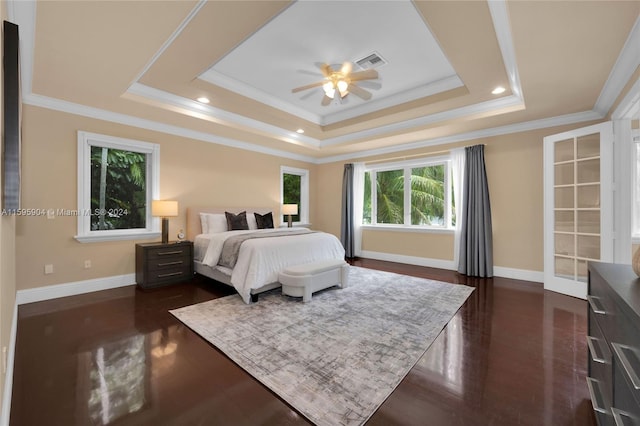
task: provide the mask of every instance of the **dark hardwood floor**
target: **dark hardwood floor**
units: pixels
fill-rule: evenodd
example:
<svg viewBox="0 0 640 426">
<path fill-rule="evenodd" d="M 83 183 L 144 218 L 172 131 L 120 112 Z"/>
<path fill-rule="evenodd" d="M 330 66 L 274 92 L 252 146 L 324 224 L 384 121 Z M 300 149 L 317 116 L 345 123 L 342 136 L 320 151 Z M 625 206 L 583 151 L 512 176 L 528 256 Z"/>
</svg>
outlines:
<svg viewBox="0 0 640 426">
<path fill-rule="evenodd" d="M 133 286 L 19 306 L 11 417 L 11 425 L 292 425 L 309 423 L 299 414 L 220 352 L 173 317 L 167 310 L 233 294 L 233 289 L 200 276 L 190 282 L 145 292 Z M 595 425 L 585 379 L 587 365 L 586 330 L 587 302 L 543 290 L 540 284 L 501 278 L 471 279 L 450 271 L 361 259 L 355 265 L 476 287 L 475 291 L 399 386 L 368 421 L 367 425 Z"/>
</svg>

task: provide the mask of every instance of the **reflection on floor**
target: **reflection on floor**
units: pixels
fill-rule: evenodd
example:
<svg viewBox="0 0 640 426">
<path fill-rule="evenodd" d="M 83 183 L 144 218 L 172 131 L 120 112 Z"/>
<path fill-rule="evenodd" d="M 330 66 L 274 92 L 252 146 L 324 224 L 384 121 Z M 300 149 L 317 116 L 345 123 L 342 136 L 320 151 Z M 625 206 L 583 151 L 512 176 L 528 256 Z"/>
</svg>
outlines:
<svg viewBox="0 0 640 426">
<path fill-rule="evenodd" d="M 11 425 L 130 425 L 151 424 L 174 425 L 282 425 L 309 424 L 303 417 L 222 354 L 169 314 L 167 310 L 235 293 L 230 288 L 199 276 L 191 282 L 150 291 L 140 291 L 133 286 L 25 305 L 19 307 L 11 420 Z M 586 302 L 546 291 L 538 284 L 501 278 L 471 279 L 450 271 L 361 259 L 356 265 L 476 287 L 472 295 L 408 375 L 366 424 L 373 425 L 595 425 L 585 381 L 587 360 L 586 335 Z"/>
</svg>

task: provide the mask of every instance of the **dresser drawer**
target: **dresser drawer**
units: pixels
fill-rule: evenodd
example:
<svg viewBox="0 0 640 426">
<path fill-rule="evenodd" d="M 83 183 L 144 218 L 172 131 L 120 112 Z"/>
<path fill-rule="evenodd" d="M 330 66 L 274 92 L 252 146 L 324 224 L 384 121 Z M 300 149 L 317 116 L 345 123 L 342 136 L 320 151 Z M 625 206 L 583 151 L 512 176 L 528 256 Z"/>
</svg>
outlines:
<svg viewBox="0 0 640 426">
<path fill-rule="evenodd" d="M 601 329 L 597 322 L 591 318 L 594 314 L 591 308 L 589 308 L 589 330 L 587 335 L 588 359 L 588 377 L 587 379 L 593 407 L 600 426 L 609 425 L 613 425 L 613 419 L 611 410 L 613 390 L 610 378 L 612 374 L 612 353 Z"/>
<path fill-rule="evenodd" d="M 609 338 L 616 333 L 617 322 L 617 318 L 619 311 L 610 290 L 604 286 L 590 283 L 589 295 L 587 297 L 589 308 L 589 321 L 595 320 L 599 325 L 603 333 Z"/>
<path fill-rule="evenodd" d="M 589 374 L 587 381 L 596 417 L 600 425 L 610 424 L 615 426 L 632 425 L 640 426 L 640 281 L 629 265 L 589 262 L 588 318 Z"/>
<path fill-rule="evenodd" d="M 617 342 L 610 342 L 614 353 L 613 362 L 614 376 L 618 382 L 624 381 L 627 386 L 629 394 L 635 401 L 636 405 L 640 406 L 640 355 L 638 347 L 624 344 Z M 614 386 L 618 386 L 617 382 Z"/>
<path fill-rule="evenodd" d="M 623 366 L 618 365 L 616 356 L 614 360 L 614 399 L 611 410 L 612 416 L 614 420 L 614 425 L 619 426 L 627 425 L 640 426 L 640 404 L 634 396 L 639 391 L 629 384 L 628 376 Z"/>
</svg>

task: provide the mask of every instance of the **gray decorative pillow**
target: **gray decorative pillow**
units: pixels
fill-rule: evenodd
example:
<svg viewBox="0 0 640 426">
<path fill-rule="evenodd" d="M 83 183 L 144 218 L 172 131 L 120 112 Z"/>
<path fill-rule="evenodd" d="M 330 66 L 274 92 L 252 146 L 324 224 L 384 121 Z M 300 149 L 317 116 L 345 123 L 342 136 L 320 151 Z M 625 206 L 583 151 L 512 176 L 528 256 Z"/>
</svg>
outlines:
<svg viewBox="0 0 640 426">
<path fill-rule="evenodd" d="M 238 214 L 234 214 L 229 212 L 225 212 L 227 223 L 227 231 L 238 230 L 248 230 L 249 228 L 248 223 L 246 217 L 246 210 Z"/>
<path fill-rule="evenodd" d="M 254 217 L 255 217 L 258 229 L 265 229 L 274 228 L 272 212 L 262 215 L 254 212 Z"/>
</svg>

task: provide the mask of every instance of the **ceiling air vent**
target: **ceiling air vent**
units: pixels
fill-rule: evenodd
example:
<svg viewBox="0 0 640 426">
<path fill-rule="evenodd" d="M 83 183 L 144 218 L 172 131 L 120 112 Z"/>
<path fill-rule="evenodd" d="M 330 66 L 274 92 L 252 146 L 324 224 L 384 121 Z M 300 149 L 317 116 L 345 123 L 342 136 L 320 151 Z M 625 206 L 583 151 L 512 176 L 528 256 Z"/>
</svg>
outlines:
<svg viewBox="0 0 640 426">
<path fill-rule="evenodd" d="M 375 52 L 359 60 L 355 61 L 358 66 L 363 69 L 371 69 L 379 67 L 387 63 L 377 52 Z"/>
</svg>

